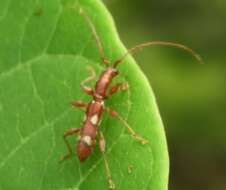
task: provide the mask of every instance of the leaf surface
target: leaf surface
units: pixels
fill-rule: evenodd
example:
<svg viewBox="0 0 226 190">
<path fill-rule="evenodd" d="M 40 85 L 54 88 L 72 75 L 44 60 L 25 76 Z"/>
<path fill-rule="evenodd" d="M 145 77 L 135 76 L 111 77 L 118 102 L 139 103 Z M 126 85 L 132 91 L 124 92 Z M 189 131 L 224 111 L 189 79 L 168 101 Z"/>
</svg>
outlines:
<svg viewBox="0 0 226 190">
<path fill-rule="evenodd" d="M 87 13 L 94 24 L 102 42 L 106 56 L 111 61 L 117 59 L 124 53 L 125 49 L 119 39 L 111 17 L 102 3 L 97 0 L 83 0 L 79 1 L 65 0 L 32 0 L 22 1 L 2 0 L 2 5 L 0 9 L 0 67 L 0 140 L 1 144 L 0 155 L 0 189 L 47 190 L 51 189 L 78 190 L 107 189 L 107 185 L 102 157 L 97 146 L 92 155 L 84 164 L 80 164 L 75 155 L 69 160 L 59 164 L 59 158 L 67 151 L 63 142 L 62 135 L 66 130 L 75 127 L 80 127 L 84 113 L 71 107 L 70 102 L 74 100 L 80 100 L 88 102 L 92 99 L 85 95 L 79 87 L 80 82 L 89 76 L 85 67 L 92 66 L 98 75 L 104 68 L 99 59 L 97 49 L 87 24 L 79 14 L 79 8 L 82 7 Z M 128 57 L 119 67 L 120 75 L 116 81 L 128 82 L 129 90 L 117 94 L 107 101 L 105 105 L 117 111 L 131 126 L 136 132 L 149 140 L 149 144 L 142 146 L 131 138 L 119 122 L 105 114 L 100 129 L 104 133 L 107 145 L 107 154 L 114 181 L 118 189 L 166 190 L 168 183 L 168 156 L 166 142 L 163 127 L 152 91 L 146 79 L 132 58 Z M 75 138 L 70 138 L 70 144 L 75 148 Z"/>
</svg>

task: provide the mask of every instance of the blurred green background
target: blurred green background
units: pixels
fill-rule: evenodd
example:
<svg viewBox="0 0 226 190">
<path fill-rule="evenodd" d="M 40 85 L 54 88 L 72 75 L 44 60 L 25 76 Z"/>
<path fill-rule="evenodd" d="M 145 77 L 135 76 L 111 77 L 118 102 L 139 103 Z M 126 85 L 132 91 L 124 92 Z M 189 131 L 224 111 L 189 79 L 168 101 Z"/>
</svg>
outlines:
<svg viewBox="0 0 226 190">
<path fill-rule="evenodd" d="M 174 190 L 226 190 L 226 103 L 225 99 L 226 95 L 226 0 L 205 1 L 201 0 L 141 0 L 137 1 L 125 0 L 104 0 L 104 2 L 112 14 L 116 23 L 121 39 L 127 47 L 131 47 L 136 44 L 152 40 L 163 40 L 177 42 L 187 45 L 192 48 L 200 54 L 206 64 L 201 65 L 188 54 L 180 50 L 174 48 L 156 47 L 149 48 L 139 53 L 135 56 L 137 61 L 149 79 L 155 93 L 165 127 L 169 149 L 170 159 L 170 180 L 169 189 Z"/>
</svg>

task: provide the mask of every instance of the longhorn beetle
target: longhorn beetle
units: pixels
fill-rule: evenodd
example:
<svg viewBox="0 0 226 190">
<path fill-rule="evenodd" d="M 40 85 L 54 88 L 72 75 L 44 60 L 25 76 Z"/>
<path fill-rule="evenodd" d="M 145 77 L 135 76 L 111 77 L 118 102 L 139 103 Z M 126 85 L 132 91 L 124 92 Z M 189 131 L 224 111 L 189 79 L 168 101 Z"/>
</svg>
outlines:
<svg viewBox="0 0 226 190">
<path fill-rule="evenodd" d="M 106 173 L 106 174 L 110 189 L 115 189 L 115 185 L 112 178 L 105 152 L 105 140 L 102 132 L 100 132 L 98 128 L 103 112 L 107 112 L 110 116 L 118 119 L 128 131 L 131 136 L 136 140 L 142 144 L 148 143 L 148 141 L 142 137 L 135 133 L 135 132 L 123 118 L 115 111 L 105 107 L 104 102 L 114 94 L 122 90 L 126 90 L 128 88 L 128 84 L 124 83 L 119 83 L 110 88 L 110 85 L 113 79 L 118 75 L 117 67 L 127 56 L 127 55 L 148 46 L 159 45 L 176 47 L 184 50 L 188 52 L 193 56 L 201 63 L 201 58 L 191 49 L 186 46 L 179 44 L 171 42 L 155 41 L 144 43 L 136 46 L 130 49 L 120 58 L 113 62 L 112 66 L 110 66 L 110 62 L 106 59 L 101 42 L 94 26 L 90 19 L 81 8 L 80 13 L 89 27 L 95 40 L 98 50 L 101 61 L 105 68 L 102 72 L 97 81 L 94 89 L 85 85 L 87 83 L 95 79 L 95 74 L 94 70 L 89 66 L 89 70 L 92 74 L 80 84 L 83 91 L 88 95 L 92 97 L 92 101 L 88 103 L 85 103 L 81 101 L 76 101 L 71 104 L 75 107 L 85 110 L 85 117 L 81 128 L 73 128 L 65 132 L 63 136 L 68 152 L 65 156 L 61 157 L 61 160 L 64 160 L 68 158 L 72 155 L 72 150 L 66 137 L 76 134 L 75 133 L 81 132 L 77 143 L 77 155 L 80 162 L 84 162 L 90 155 L 96 143 L 96 138 L 99 134 L 99 147 L 103 157 Z"/>
</svg>

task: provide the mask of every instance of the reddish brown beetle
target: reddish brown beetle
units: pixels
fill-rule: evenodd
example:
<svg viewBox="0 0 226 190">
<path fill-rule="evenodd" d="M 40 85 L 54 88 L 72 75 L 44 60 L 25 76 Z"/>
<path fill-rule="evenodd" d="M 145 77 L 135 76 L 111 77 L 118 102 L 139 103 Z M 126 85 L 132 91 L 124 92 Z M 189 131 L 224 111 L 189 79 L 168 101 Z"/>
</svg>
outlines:
<svg viewBox="0 0 226 190">
<path fill-rule="evenodd" d="M 119 59 L 114 62 L 112 66 L 110 66 L 110 62 L 105 58 L 103 49 L 95 28 L 93 24 L 87 15 L 81 10 L 80 13 L 85 19 L 92 32 L 94 38 L 100 55 L 101 61 L 106 67 L 103 71 L 99 77 L 97 81 L 94 89 L 85 85 L 85 83 L 89 82 L 95 79 L 95 74 L 94 70 L 90 67 L 89 69 L 91 73 L 90 77 L 89 77 L 81 83 L 81 88 L 87 95 L 92 96 L 92 101 L 89 103 L 84 103 L 80 101 L 76 101 L 72 103 L 74 107 L 80 108 L 85 110 L 85 117 L 81 128 L 73 128 L 69 130 L 64 133 L 64 141 L 68 149 L 68 153 L 60 159 L 64 160 L 70 157 L 72 153 L 72 150 L 66 138 L 78 132 L 80 132 L 77 145 L 77 156 L 81 162 L 85 161 L 90 155 L 96 143 L 96 136 L 99 135 L 99 144 L 100 150 L 103 156 L 107 177 L 110 189 L 114 189 L 115 185 L 112 180 L 111 174 L 105 153 L 105 142 L 104 137 L 102 132 L 98 131 L 98 128 L 103 112 L 108 112 L 110 116 L 118 119 L 127 129 L 129 133 L 133 138 L 137 140 L 142 144 L 148 143 L 148 141 L 142 137 L 135 133 L 135 132 L 128 124 L 117 112 L 105 107 L 104 104 L 105 100 L 112 96 L 114 94 L 122 90 L 126 90 L 128 87 L 128 85 L 124 83 L 119 83 L 112 87 L 110 85 L 113 79 L 118 75 L 117 66 L 125 59 L 127 55 L 145 47 L 149 46 L 158 45 L 173 46 L 187 51 L 193 55 L 197 60 L 201 60 L 199 56 L 195 54 L 193 50 L 183 45 L 171 42 L 167 42 L 157 41 L 149 42 L 138 45 L 130 49 Z"/>
</svg>

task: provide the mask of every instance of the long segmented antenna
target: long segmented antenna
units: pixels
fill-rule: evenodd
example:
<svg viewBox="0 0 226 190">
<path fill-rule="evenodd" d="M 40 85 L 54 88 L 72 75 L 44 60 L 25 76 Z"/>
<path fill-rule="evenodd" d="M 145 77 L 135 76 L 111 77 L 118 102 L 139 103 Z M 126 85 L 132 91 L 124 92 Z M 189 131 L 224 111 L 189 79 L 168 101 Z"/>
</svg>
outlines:
<svg viewBox="0 0 226 190">
<path fill-rule="evenodd" d="M 164 41 L 153 41 L 145 43 L 144 43 L 137 45 L 132 48 L 129 49 L 121 58 L 117 60 L 113 63 L 113 67 L 116 68 L 127 56 L 128 55 L 136 52 L 137 51 L 142 49 L 143 48 L 150 46 L 158 45 L 163 46 L 169 46 L 178 48 L 183 50 L 191 54 L 198 62 L 202 64 L 203 62 L 201 58 L 195 51 L 188 47 L 184 45 L 172 42 Z"/>
<path fill-rule="evenodd" d="M 105 57 L 103 49 L 99 36 L 97 34 L 95 27 L 92 22 L 88 16 L 83 10 L 84 9 L 80 8 L 79 12 L 81 16 L 83 16 L 88 24 L 88 25 L 90 28 L 92 32 L 92 34 L 95 40 L 97 48 L 98 48 L 99 54 L 100 57 L 103 64 L 107 67 L 109 66 L 109 62 Z"/>
</svg>

